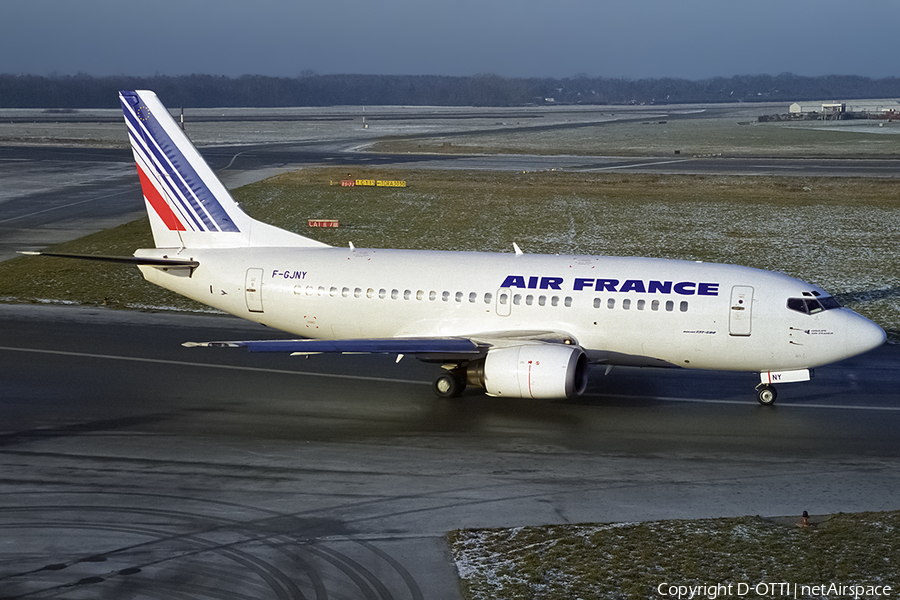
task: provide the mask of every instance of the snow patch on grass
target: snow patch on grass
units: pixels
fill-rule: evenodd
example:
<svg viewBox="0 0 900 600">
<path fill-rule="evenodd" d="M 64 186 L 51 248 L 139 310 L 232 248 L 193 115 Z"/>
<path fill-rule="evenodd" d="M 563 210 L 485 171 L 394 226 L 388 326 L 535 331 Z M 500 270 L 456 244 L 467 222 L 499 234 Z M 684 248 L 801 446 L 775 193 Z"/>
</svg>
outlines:
<svg viewBox="0 0 900 600">
<path fill-rule="evenodd" d="M 564 525 L 503 529 L 451 531 L 448 537 L 467 600 L 518 598 L 564 599 L 579 598 L 626 598 L 641 599 L 658 597 L 657 587 L 664 582 L 695 586 L 780 581 L 813 585 L 838 581 L 847 585 L 872 585 L 881 582 L 896 582 L 900 573 L 900 550 L 891 535 L 900 523 L 900 512 L 844 514 L 812 518 L 812 527 L 797 527 L 798 519 L 752 517 L 588 525 Z"/>
</svg>

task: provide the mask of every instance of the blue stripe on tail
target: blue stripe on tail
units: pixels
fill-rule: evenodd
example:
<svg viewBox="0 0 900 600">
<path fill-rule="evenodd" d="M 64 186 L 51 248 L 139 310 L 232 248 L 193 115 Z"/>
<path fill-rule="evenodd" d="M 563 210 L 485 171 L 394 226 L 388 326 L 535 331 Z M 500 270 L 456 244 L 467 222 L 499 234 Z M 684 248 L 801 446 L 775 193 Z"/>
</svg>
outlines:
<svg viewBox="0 0 900 600">
<path fill-rule="evenodd" d="M 139 94 L 133 91 L 122 91 L 121 95 L 123 109 L 134 146 L 157 172 L 155 180 L 165 188 L 160 190 L 178 212 L 187 217 L 186 221 L 196 231 L 240 232 L 238 228 L 216 197 L 196 171 L 189 160 L 173 141 L 157 119 L 142 101 Z M 162 118 L 172 118 L 166 113 Z"/>
</svg>

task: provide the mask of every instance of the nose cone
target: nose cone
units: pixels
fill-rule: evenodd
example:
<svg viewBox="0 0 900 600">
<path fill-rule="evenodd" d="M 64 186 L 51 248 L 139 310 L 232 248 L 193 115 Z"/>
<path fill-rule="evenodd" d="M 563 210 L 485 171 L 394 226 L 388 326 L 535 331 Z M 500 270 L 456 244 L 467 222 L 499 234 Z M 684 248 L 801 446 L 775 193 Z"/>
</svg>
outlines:
<svg viewBox="0 0 900 600">
<path fill-rule="evenodd" d="M 845 343 L 844 352 L 846 358 L 858 355 L 876 348 L 882 345 L 886 339 L 885 331 L 880 326 L 866 318 L 854 312 L 847 310 L 848 317 L 845 329 Z"/>
</svg>

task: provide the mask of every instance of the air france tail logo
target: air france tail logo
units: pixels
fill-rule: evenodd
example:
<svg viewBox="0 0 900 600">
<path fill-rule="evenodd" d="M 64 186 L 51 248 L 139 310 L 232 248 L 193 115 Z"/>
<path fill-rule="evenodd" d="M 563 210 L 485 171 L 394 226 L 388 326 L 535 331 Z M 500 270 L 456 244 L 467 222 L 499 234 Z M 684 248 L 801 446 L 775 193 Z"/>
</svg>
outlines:
<svg viewBox="0 0 900 600">
<path fill-rule="evenodd" d="M 578 291 L 591 290 L 597 292 L 614 292 L 623 293 L 628 292 L 652 294 L 673 294 L 685 295 L 718 296 L 720 284 L 711 282 L 673 281 L 648 280 L 634 279 L 574 278 L 569 285 L 563 277 L 508 275 L 504 280 L 500 287 L 505 288 L 539 289 L 544 290 L 565 290 Z"/>
<path fill-rule="evenodd" d="M 205 166 L 203 159 L 176 128 L 173 135 L 168 132 L 165 123 L 174 129 L 174 123 L 161 105 L 156 116 L 149 107 L 153 102 L 145 102 L 137 91 L 120 92 L 121 102 L 139 172 L 144 172 L 141 181 L 145 197 L 170 231 L 236 232 L 240 231 L 222 204 L 197 169 Z"/>
</svg>

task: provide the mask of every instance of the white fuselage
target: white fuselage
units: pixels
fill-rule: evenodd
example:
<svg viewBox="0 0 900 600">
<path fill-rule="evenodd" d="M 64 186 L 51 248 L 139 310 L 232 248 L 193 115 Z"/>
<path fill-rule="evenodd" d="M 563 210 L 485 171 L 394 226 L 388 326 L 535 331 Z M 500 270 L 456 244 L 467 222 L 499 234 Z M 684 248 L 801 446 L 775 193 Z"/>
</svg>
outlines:
<svg viewBox="0 0 900 600">
<path fill-rule="evenodd" d="M 522 331 L 559 332 L 573 338 L 593 362 L 646 366 L 669 366 L 746 371 L 791 371 L 834 362 L 874 347 L 885 335 L 877 325 L 843 307 L 811 314 L 788 309 L 788 299 L 828 295 L 820 288 L 785 275 L 740 266 L 646 258 L 364 249 L 251 247 L 236 249 L 197 248 L 184 250 L 177 256 L 197 260 L 201 265 L 192 270 L 141 266 L 147 280 L 223 311 L 304 337 L 321 339 L 462 336 L 476 339 L 481 333 Z M 172 249 L 139 250 L 138 256 L 172 256 Z"/>
</svg>

